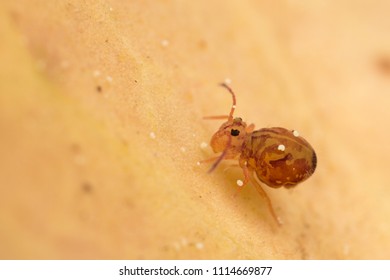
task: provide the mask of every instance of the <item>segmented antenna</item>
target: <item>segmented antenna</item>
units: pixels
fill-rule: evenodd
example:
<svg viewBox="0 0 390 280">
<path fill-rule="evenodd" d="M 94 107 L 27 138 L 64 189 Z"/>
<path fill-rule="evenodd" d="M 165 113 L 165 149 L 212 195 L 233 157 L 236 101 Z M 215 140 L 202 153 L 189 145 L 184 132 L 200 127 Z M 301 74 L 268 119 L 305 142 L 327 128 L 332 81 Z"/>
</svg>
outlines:
<svg viewBox="0 0 390 280">
<path fill-rule="evenodd" d="M 228 117 L 228 121 L 232 121 L 233 119 L 233 114 L 235 110 L 236 106 L 236 99 L 235 94 L 231 88 L 225 83 L 222 83 L 219 85 L 225 88 L 231 93 L 233 101 L 233 103 L 230 113 Z"/>
</svg>

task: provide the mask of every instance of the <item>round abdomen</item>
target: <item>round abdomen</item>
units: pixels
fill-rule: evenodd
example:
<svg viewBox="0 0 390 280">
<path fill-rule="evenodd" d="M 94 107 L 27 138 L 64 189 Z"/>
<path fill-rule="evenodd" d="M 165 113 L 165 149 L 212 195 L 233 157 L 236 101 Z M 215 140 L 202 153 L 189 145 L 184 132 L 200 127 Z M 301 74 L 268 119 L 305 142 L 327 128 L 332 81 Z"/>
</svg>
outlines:
<svg viewBox="0 0 390 280">
<path fill-rule="evenodd" d="M 245 150 L 242 156 L 247 158 L 248 164 L 254 169 L 259 179 L 270 187 L 278 188 L 283 186 L 289 188 L 305 180 L 313 174 L 315 170 L 317 162 L 315 151 L 306 140 L 299 136 L 298 132 L 285 129 L 283 128 L 276 127 L 272 128 L 266 128 L 255 131 L 245 144 Z"/>
</svg>

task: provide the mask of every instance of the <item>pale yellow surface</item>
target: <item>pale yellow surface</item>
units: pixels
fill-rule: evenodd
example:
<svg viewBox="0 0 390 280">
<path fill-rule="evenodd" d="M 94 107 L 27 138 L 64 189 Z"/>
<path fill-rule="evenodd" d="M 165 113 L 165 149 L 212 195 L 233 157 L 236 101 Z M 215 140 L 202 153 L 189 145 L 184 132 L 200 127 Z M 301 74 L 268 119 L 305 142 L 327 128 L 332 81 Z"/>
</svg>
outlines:
<svg viewBox="0 0 390 280">
<path fill-rule="evenodd" d="M 0 3 L 0 258 L 184 259 L 373 259 L 390 258 L 390 175 L 389 171 L 390 69 L 390 1 L 384 1 L 113 1 L 8 1 Z M 262 199 L 250 185 L 237 195 L 236 179 L 243 179 L 240 169 L 225 169 L 227 165 L 221 165 L 213 174 L 207 174 L 208 166 L 197 166 L 195 162 L 213 156 L 211 148 L 201 149 L 200 144 L 208 141 L 221 122 L 201 120 L 204 115 L 228 114 L 231 104 L 230 96 L 216 84 L 230 78 L 238 100 L 237 115 L 259 127 L 280 126 L 297 130 L 316 148 L 319 164 L 312 178 L 292 190 L 267 188 L 277 213 L 285 223 L 280 229 L 275 225 Z"/>
</svg>

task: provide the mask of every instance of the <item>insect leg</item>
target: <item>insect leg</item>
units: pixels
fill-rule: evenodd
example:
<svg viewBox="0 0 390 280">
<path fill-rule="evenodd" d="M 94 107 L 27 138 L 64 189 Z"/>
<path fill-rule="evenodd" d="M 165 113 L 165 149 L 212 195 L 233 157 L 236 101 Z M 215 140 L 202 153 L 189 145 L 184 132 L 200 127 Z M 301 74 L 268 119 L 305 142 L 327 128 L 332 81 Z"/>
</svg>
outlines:
<svg viewBox="0 0 390 280">
<path fill-rule="evenodd" d="M 226 166 L 223 170 L 225 172 L 231 168 L 238 168 L 236 167 L 240 168 L 241 167 L 237 164 L 230 164 Z"/>
<path fill-rule="evenodd" d="M 242 167 L 244 175 L 244 179 L 242 187 L 244 187 L 250 180 L 250 172 L 247 166 L 246 160 L 244 163 L 240 162 L 240 166 Z"/>
<path fill-rule="evenodd" d="M 260 195 L 265 199 L 268 206 L 270 212 L 276 222 L 279 226 L 282 224 L 280 219 L 279 218 L 276 214 L 273 208 L 272 203 L 269 197 L 262 187 L 260 183 L 254 178 L 253 174 L 249 174 L 251 181 Z"/>
<path fill-rule="evenodd" d="M 249 181 L 249 172 L 247 167 L 242 167 L 242 163 L 240 160 L 238 167 L 241 167 L 243 169 L 244 175 L 244 182 L 243 180 L 242 184 L 238 184 L 238 180 L 237 183 L 238 187 L 239 185 L 239 188 L 237 188 L 237 192 L 235 196 L 237 196 L 243 189 L 247 184 Z"/>
<path fill-rule="evenodd" d="M 218 159 L 220 156 L 214 156 L 216 157 L 212 157 L 198 162 L 201 164 L 205 163 L 212 162 Z"/>
</svg>

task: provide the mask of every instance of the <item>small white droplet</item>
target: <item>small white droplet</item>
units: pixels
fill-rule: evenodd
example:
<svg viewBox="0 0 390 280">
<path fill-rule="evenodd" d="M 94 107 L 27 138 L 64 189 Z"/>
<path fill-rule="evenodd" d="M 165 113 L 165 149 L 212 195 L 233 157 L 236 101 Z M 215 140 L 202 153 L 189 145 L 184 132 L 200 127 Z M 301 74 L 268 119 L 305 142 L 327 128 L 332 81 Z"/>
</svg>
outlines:
<svg viewBox="0 0 390 280">
<path fill-rule="evenodd" d="M 243 181 L 241 180 L 237 180 L 237 182 L 236 182 L 238 186 L 242 187 L 243 185 Z"/>
<path fill-rule="evenodd" d="M 196 163 L 199 167 L 201 164 L 201 162 L 199 161 Z"/>
<path fill-rule="evenodd" d="M 167 47 L 169 45 L 169 41 L 165 39 L 161 41 L 161 45 L 164 47 Z"/>
<path fill-rule="evenodd" d="M 113 80 L 114 79 L 110 76 L 108 76 L 107 75 L 106 80 L 111 83 Z"/>
<path fill-rule="evenodd" d="M 200 144 L 200 148 L 203 149 L 207 148 L 208 146 L 209 145 L 205 142 L 203 142 Z"/>
<path fill-rule="evenodd" d="M 109 11 L 112 12 L 113 10 L 112 6 L 111 8 L 110 6 Z"/>
<path fill-rule="evenodd" d="M 180 149 L 183 153 L 186 152 L 186 148 L 185 147 L 181 147 Z"/>
<path fill-rule="evenodd" d="M 236 106 L 237 105 L 232 105 L 232 109 L 233 107 L 235 110 Z"/>
<path fill-rule="evenodd" d="M 150 132 L 150 134 L 149 134 L 151 139 L 155 139 L 156 137 L 155 133 L 154 132 Z"/>
<path fill-rule="evenodd" d="M 285 151 L 285 146 L 282 144 L 280 144 L 277 149 L 280 151 Z"/>
<path fill-rule="evenodd" d="M 102 73 L 98 70 L 94 70 L 93 72 L 93 76 L 95 77 L 99 77 L 101 74 Z"/>
<path fill-rule="evenodd" d="M 225 78 L 224 83 L 228 85 L 230 85 L 232 82 L 230 78 Z"/>
<path fill-rule="evenodd" d="M 204 244 L 201 242 L 197 242 L 195 245 L 195 246 L 198 250 L 202 250 L 204 248 Z"/>
<path fill-rule="evenodd" d="M 297 130 L 293 130 L 293 134 L 296 138 L 297 137 L 299 136 L 299 132 Z"/>
</svg>

